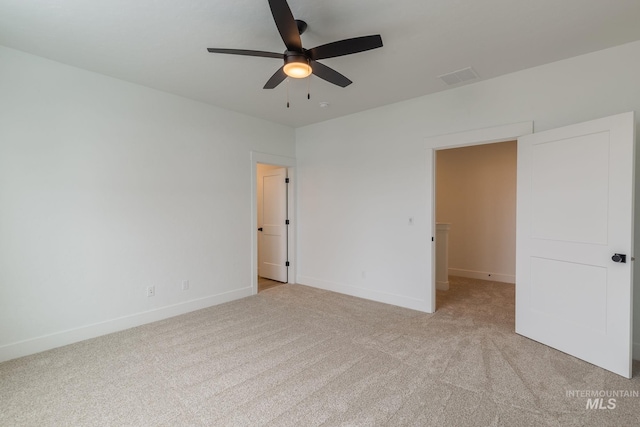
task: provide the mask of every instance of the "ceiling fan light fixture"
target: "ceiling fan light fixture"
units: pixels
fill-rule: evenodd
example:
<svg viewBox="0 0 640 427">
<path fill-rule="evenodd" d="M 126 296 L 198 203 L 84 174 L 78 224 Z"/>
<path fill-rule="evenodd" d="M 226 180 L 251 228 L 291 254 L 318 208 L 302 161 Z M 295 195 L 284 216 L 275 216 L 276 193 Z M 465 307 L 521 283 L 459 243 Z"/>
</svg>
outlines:
<svg viewBox="0 0 640 427">
<path fill-rule="evenodd" d="M 283 68 L 284 73 L 288 76 L 294 78 L 303 78 L 307 77 L 312 73 L 312 69 L 308 61 L 304 55 L 288 55 L 285 59 L 285 64 Z"/>
</svg>

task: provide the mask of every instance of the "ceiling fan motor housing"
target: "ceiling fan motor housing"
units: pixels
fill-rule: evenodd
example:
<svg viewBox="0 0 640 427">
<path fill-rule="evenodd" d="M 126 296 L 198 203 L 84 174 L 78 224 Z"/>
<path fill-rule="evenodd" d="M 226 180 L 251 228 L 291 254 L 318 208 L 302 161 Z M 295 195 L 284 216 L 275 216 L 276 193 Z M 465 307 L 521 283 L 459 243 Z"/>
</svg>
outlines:
<svg viewBox="0 0 640 427">
<path fill-rule="evenodd" d="M 305 54 L 300 52 L 292 51 L 285 51 L 284 56 L 285 64 L 296 62 L 299 63 L 303 63 L 308 64 L 309 60 Z"/>
</svg>

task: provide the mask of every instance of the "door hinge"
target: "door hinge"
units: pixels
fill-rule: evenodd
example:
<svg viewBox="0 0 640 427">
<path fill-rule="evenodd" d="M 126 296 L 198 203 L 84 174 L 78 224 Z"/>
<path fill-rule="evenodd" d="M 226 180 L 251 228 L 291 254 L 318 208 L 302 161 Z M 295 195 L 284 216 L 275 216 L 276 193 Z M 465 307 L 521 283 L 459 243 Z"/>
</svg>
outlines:
<svg viewBox="0 0 640 427">
<path fill-rule="evenodd" d="M 290 223 L 291 222 L 287 219 L 285 222 L 286 225 L 289 225 Z"/>
<path fill-rule="evenodd" d="M 433 242 L 434 241 L 434 237 L 432 237 L 431 241 Z"/>
<path fill-rule="evenodd" d="M 290 265 L 289 261 L 286 261 L 285 266 L 287 267 L 291 266 Z"/>
<path fill-rule="evenodd" d="M 290 182 L 290 179 L 289 178 L 285 178 L 285 183 L 289 184 L 288 183 Z"/>
</svg>

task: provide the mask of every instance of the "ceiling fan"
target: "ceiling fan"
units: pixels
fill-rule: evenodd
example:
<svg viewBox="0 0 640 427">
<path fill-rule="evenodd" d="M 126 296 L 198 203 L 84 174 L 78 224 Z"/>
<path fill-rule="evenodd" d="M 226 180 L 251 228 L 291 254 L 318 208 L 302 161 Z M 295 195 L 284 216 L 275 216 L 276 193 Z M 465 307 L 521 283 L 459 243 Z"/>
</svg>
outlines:
<svg viewBox="0 0 640 427">
<path fill-rule="evenodd" d="M 218 53 L 273 58 L 284 60 L 284 65 L 276 71 L 266 83 L 263 89 L 272 89 L 276 87 L 289 76 L 295 78 L 304 78 L 313 74 L 333 84 L 344 88 L 353 82 L 343 75 L 329 67 L 317 61 L 324 59 L 347 55 L 382 47 L 382 40 L 380 35 L 373 35 L 346 39 L 318 46 L 308 50 L 303 48 L 300 36 L 307 28 L 307 23 L 301 20 L 295 20 L 286 0 L 269 0 L 270 8 L 277 28 L 287 48 L 283 54 L 263 51 L 236 49 L 212 48 L 206 49 L 212 53 Z"/>
</svg>

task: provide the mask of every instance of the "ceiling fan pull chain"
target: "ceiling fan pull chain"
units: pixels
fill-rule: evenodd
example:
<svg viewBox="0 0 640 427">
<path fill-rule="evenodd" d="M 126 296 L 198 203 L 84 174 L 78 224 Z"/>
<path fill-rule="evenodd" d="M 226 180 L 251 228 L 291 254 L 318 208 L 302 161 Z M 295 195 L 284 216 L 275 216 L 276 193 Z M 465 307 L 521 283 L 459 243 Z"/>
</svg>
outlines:
<svg viewBox="0 0 640 427">
<path fill-rule="evenodd" d="M 290 108 L 289 95 L 289 80 L 287 77 L 286 82 L 287 100 L 287 108 Z"/>
<path fill-rule="evenodd" d="M 311 74 L 309 74 L 307 78 L 308 86 L 308 90 L 307 99 L 310 100 L 310 88 Z M 307 62 L 310 68 L 310 62 L 308 59 Z"/>
</svg>

